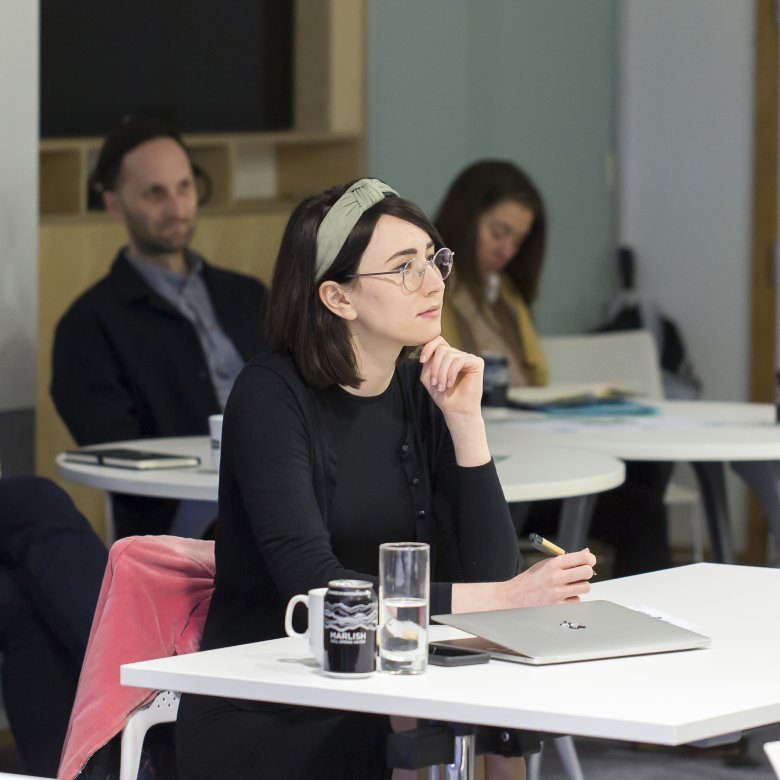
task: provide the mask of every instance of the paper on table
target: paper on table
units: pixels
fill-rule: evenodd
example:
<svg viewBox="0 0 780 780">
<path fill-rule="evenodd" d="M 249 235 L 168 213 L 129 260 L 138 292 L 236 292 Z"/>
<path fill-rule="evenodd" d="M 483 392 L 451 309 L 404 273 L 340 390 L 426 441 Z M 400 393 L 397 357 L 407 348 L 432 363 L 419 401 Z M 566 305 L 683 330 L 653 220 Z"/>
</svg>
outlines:
<svg viewBox="0 0 780 780">
<path fill-rule="evenodd" d="M 618 417 L 641 415 L 657 415 L 659 411 L 656 407 L 628 400 L 598 399 L 592 402 L 582 401 L 569 404 L 552 404 L 536 407 L 548 415 L 571 417 Z"/>
<path fill-rule="evenodd" d="M 508 415 L 494 418 L 495 422 L 543 432 L 558 433 L 575 433 L 599 428 L 616 429 L 631 431 L 650 431 L 655 430 L 671 432 L 688 430 L 705 426 L 706 421 L 689 418 L 660 415 L 636 416 L 623 417 L 619 416 L 581 417 L 539 417 L 518 419 Z"/>
<path fill-rule="evenodd" d="M 576 400 L 588 398 L 593 400 L 615 398 L 624 398 L 637 395 L 626 388 L 611 384 L 601 384 L 591 383 L 585 384 L 561 383 L 542 387 L 530 386 L 509 388 L 508 397 L 513 401 L 518 403 L 539 404 L 547 404 L 566 403 Z"/>
<path fill-rule="evenodd" d="M 632 605 L 630 609 L 664 621 L 681 628 L 696 632 L 701 634 L 702 627 L 694 623 L 675 617 L 669 615 L 647 605 Z"/>
</svg>

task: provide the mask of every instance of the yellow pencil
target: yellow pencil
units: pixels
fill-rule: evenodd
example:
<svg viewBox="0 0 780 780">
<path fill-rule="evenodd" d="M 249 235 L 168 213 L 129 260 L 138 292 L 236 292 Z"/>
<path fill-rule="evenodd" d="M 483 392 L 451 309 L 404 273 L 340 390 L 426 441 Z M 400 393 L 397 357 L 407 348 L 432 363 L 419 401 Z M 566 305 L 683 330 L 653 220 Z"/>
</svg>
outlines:
<svg viewBox="0 0 780 780">
<path fill-rule="evenodd" d="M 549 554 L 558 556 L 566 554 L 564 550 L 550 541 L 535 533 L 530 533 L 528 538 L 536 549 Z"/>
<path fill-rule="evenodd" d="M 549 555 L 559 556 L 566 554 L 566 551 L 557 545 L 541 536 L 535 533 L 530 533 L 528 538 L 536 549 Z M 595 570 L 593 572 L 593 576 L 597 576 Z"/>
</svg>

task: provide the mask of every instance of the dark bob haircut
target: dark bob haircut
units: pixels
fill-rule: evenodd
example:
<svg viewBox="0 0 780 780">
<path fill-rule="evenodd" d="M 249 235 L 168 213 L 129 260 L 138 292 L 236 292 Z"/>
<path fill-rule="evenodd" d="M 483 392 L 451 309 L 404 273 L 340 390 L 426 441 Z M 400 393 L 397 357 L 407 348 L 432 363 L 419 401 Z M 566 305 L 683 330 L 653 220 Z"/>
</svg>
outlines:
<svg viewBox="0 0 780 780">
<path fill-rule="evenodd" d="M 315 282 L 316 243 L 319 226 L 330 208 L 352 183 L 332 188 L 318 195 L 307 198 L 295 208 L 285 229 L 274 268 L 266 320 L 268 340 L 273 348 L 292 357 L 300 373 L 309 386 L 320 388 L 336 385 L 359 387 L 362 380 L 347 323 L 328 309 L 319 298 L 319 285 L 326 281 L 334 281 L 344 285 L 358 284 L 359 280 L 349 279 L 350 274 L 356 273 L 362 256 L 368 246 L 378 219 L 384 215 L 393 216 L 417 226 L 429 235 L 437 249 L 443 245 L 436 229 L 422 211 L 412 203 L 397 196 L 389 195 L 365 211 L 356 224 L 330 267 L 319 282 Z M 409 353 L 405 350 L 399 357 Z"/>
<path fill-rule="evenodd" d="M 477 265 L 477 221 L 479 216 L 492 207 L 504 201 L 514 201 L 530 210 L 534 216 L 532 227 L 519 250 L 507 265 L 504 271 L 517 288 L 526 304 L 530 306 L 536 300 L 546 249 L 547 219 L 545 205 L 540 192 L 527 174 L 509 161 L 485 160 L 474 163 L 461 172 L 451 185 L 440 207 L 435 220 L 436 226 L 458 259 L 457 282 L 465 284 L 478 304 L 484 300 L 483 286 Z"/>
</svg>

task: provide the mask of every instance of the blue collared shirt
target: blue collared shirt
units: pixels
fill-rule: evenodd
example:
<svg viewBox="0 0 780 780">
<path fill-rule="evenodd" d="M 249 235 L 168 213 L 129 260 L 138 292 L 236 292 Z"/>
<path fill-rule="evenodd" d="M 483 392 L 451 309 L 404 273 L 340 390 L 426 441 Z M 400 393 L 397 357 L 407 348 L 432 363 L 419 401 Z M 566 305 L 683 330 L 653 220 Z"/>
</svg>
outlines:
<svg viewBox="0 0 780 780">
<path fill-rule="evenodd" d="M 159 294 L 192 323 L 196 330 L 205 356 L 213 386 L 220 404 L 223 410 L 234 382 L 245 362 L 233 343 L 219 325 L 208 290 L 202 276 L 203 258 L 189 250 L 186 258 L 189 269 L 186 274 L 175 273 L 134 257 L 126 250 L 125 255 L 128 260 L 155 292 Z"/>
</svg>

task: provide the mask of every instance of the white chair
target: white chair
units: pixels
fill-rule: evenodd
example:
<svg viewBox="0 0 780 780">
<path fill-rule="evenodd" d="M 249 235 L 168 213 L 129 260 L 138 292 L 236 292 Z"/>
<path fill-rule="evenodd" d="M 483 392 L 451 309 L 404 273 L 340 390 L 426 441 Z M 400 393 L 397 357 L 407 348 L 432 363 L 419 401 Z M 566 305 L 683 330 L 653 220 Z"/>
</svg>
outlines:
<svg viewBox="0 0 780 780">
<path fill-rule="evenodd" d="M 155 691 L 121 686 L 118 671 L 122 664 L 195 651 L 199 648 L 202 629 L 212 592 L 215 571 L 213 542 L 167 536 L 124 537 L 111 547 L 59 770 L 59 776 L 71 780 L 77 777 L 92 754 L 121 731 L 120 780 L 135 780 L 139 770 L 144 735 L 153 724 L 176 721 L 179 694 L 169 691 Z"/>
<path fill-rule="evenodd" d="M 119 780 L 136 780 L 139 773 L 144 739 L 148 729 L 157 724 L 175 721 L 179 707 L 180 693 L 172 691 L 160 691 L 151 702 L 133 713 L 122 731 L 120 769 Z"/>
<path fill-rule="evenodd" d="M 651 400 L 663 399 L 663 390 L 656 346 L 651 334 L 643 330 L 547 337 L 541 338 L 541 346 L 548 362 L 550 384 L 573 383 L 611 383 L 640 394 Z"/>
<path fill-rule="evenodd" d="M 764 750 L 777 777 L 780 778 L 780 741 L 773 742 L 764 744 Z"/>
<path fill-rule="evenodd" d="M 550 384 L 581 384 L 598 383 L 613 384 L 636 393 L 649 400 L 663 400 L 663 388 L 656 344 L 650 332 L 642 330 L 548 337 L 541 338 L 541 345 L 548 362 Z M 694 561 L 703 561 L 703 534 L 698 491 L 683 484 L 678 480 L 669 483 L 664 499 L 667 509 L 685 508 L 690 526 Z"/>
</svg>

